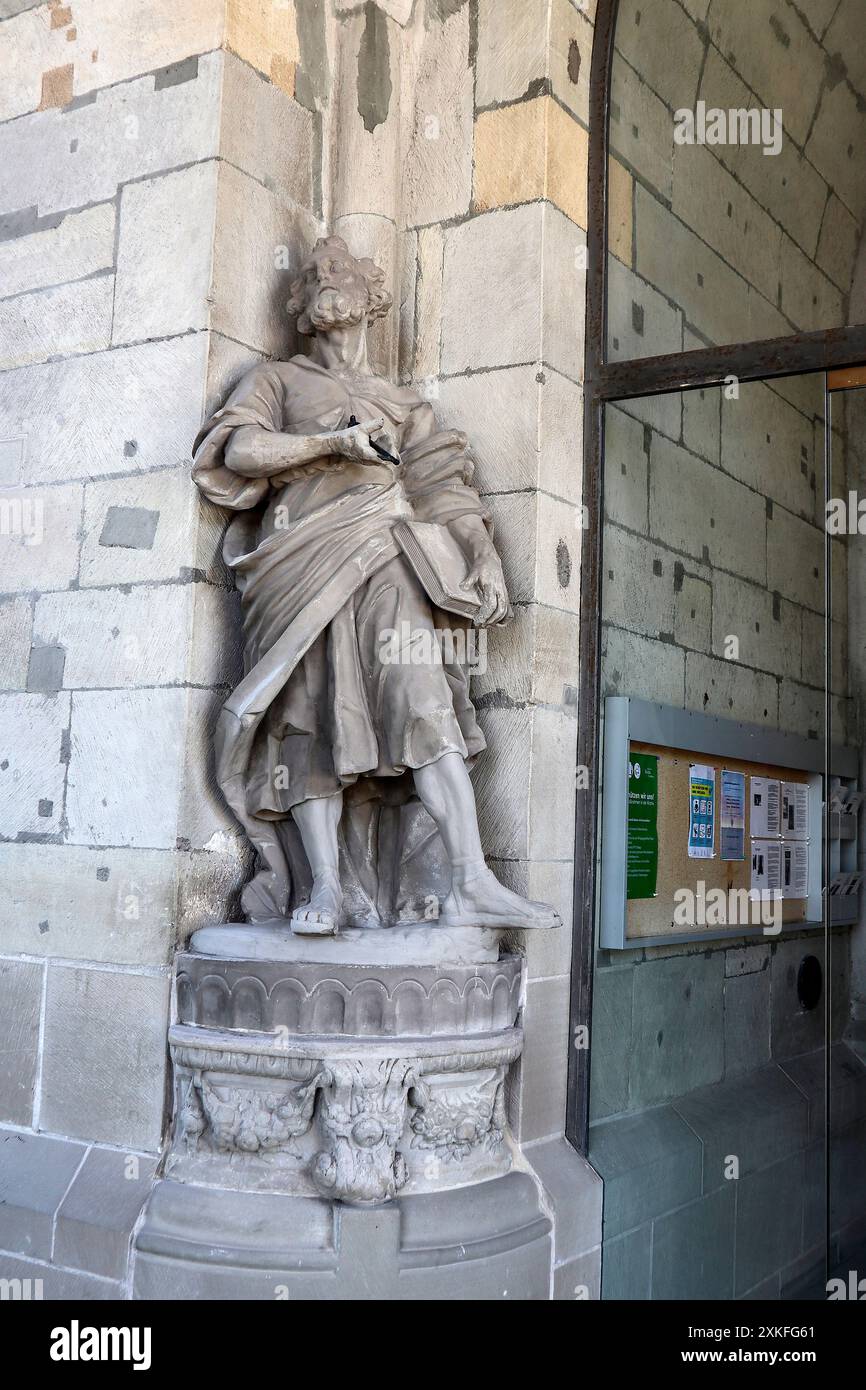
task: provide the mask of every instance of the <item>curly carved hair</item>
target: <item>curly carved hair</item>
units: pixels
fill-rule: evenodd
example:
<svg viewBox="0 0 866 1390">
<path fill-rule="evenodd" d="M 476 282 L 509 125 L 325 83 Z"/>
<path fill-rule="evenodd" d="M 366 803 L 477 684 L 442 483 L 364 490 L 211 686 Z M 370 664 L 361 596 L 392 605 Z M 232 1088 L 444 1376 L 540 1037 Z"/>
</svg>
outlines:
<svg viewBox="0 0 866 1390">
<path fill-rule="evenodd" d="M 353 256 L 343 238 L 337 235 L 318 239 L 312 252 L 302 265 L 298 276 L 290 285 L 290 296 L 286 303 L 287 313 L 297 317 L 297 328 L 300 333 L 307 335 L 314 331 L 307 312 L 308 290 L 318 259 L 326 252 L 338 252 L 353 260 L 367 287 L 367 320 L 372 322 L 386 315 L 393 303 L 392 295 L 385 287 L 385 273 L 371 258 Z"/>
</svg>

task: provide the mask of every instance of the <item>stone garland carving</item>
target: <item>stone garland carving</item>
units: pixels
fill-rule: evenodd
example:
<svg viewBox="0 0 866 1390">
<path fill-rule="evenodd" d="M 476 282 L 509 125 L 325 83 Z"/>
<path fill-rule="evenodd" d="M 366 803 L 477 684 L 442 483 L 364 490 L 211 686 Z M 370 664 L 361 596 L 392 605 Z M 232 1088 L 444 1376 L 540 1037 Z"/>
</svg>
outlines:
<svg viewBox="0 0 866 1390">
<path fill-rule="evenodd" d="M 295 1189 L 359 1205 L 392 1199 L 408 1181 L 410 1150 L 420 1151 L 419 1157 L 461 1165 L 484 1154 L 501 1172 L 509 1165 L 502 1138 L 505 1127 L 503 1091 L 506 1068 L 520 1052 L 522 1037 L 516 1028 L 490 1038 L 419 1040 L 421 1056 L 396 1056 L 384 1045 L 369 1047 L 365 1056 L 337 1054 L 319 1039 L 318 1056 L 311 1055 L 315 1040 L 295 1038 L 289 1053 L 275 1053 L 273 1038 L 251 1038 L 246 1052 L 236 1036 L 222 1034 L 218 1043 L 195 1039 L 197 1029 L 176 1025 L 171 1038 L 179 1089 L 174 1161 L 184 1153 L 274 1156 L 288 1165 Z"/>
</svg>

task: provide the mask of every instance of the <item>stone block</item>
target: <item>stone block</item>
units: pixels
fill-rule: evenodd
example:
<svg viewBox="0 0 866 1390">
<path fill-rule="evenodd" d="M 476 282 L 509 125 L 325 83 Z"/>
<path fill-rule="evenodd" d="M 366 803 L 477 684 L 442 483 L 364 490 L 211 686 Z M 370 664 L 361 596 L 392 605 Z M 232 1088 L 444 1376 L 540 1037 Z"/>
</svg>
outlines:
<svg viewBox="0 0 866 1390">
<path fill-rule="evenodd" d="M 613 66 L 610 123 L 611 150 L 630 168 L 639 174 L 641 181 L 657 191 L 659 195 L 669 201 L 672 193 L 673 135 L 671 116 L 666 105 L 634 69 L 626 63 L 617 60 Z"/>
<path fill-rule="evenodd" d="M 34 619 L 34 640 L 57 647 L 66 655 L 63 683 L 67 689 L 99 689 L 173 685 L 183 683 L 187 673 L 188 651 L 185 639 L 191 627 L 194 590 L 192 585 L 167 585 L 155 588 L 149 585 L 125 592 L 119 589 L 80 590 L 62 594 L 44 595 L 37 600 Z M 166 642 L 165 633 L 175 634 L 175 641 Z"/>
<path fill-rule="evenodd" d="M 553 0 L 550 10 L 548 61 L 549 78 L 554 97 L 585 123 L 589 123 L 589 88 L 593 35 L 593 27 L 586 13 L 586 6 L 574 6 L 570 0 Z"/>
<path fill-rule="evenodd" d="M 577 668 L 576 663 L 579 629 L 579 617 L 561 610 L 531 604 L 518 606 L 511 621 L 500 631 L 489 632 L 487 641 L 486 670 L 473 673 L 473 698 L 494 706 L 500 703 L 540 703 L 571 710 L 575 705 Z"/>
<path fill-rule="evenodd" d="M 686 574 L 682 562 L 674 558 L 669 550 L 608 523 L 605 529 L 603 607 L 606 619 L 610 624 L 627 628 L 664 641 L 704 647 L 709 646 L 710 608 L 710 591 L 708 582 L 700 575 Z"/>
<path fill-rule="evenodd" d="M 102 274 L 94 278 L 20 295 L 0 302 L 0 369 L 4 370 L 74 353 L 92 353 L 107 347 L 110 340 L 114 278 L 110 275 Z"/>
<path fill-rule="evenodd" d="M 843 193 L 849 209 L 856 219 L 861 222 L 866 212 L 866 187 L 860 177 L 852 177 L 852 162 L 856 161 L 858 149 L 862 149 L 866 127 L 866 113 L 862 109 L 862 98 L 854 93 L 848 84 L 842 82 L 824 89 L 805 149 L 806 156 L 829 184 Z M 839 138 L 843 130 L 848 138 Z"/>
<path fill-rule="evenodd" d="M 0 958 L 0 1115 L 5 1123 L 31 1125 L 38 1062 L 39 1034 L 44 968 L 40 963 Z M 4 949 L 11 949 L 4 939 Z"/>
<path fill-rule="evenodd" d="M 683 442 L 690 451 L 714 464 L 720 463 L 720 437 L 721 427 L 720 416 L 722 392 L 716 387 L 683 392 Z M 695 336 L 686 332 L 684 345 L 688 350 L 701 348 L 702 344 Z"/>
<path fill-rule="evenodd" d="M 115 206 L 106 203 L 49 222 L 44 230 L 37 230 L 0 242 L 0 296 L 7 297 L 50 286 L 83 279 L 114 266 Z"/>
<path fill-rule="evenodd" d="M 787 335 L 791 326 L 780 311 L 725 263 L 721 257 L 675 217 L 646 190 L 639 186 L 635 189 L 635 266 L 638 274 L 679 306 L 689 323 L 710 342 L 719 344 Z"/>
<path fill-rule="evenodd" d="M 544 491 L 579 505 L 582 501 L 583 449 L 583 389 L 567 376 L 546 365 L 541 374 L 540 387 L 540 416 L 539 420 L 540 450 L 538 484 Z"/>
<path fill-rule="evenodd" d="M 585 265 L 586 233 L 556 207 L 547 202 L 543 207 L 542 318 L 542 355 L 544 362 L 574 382 L 582 381 L 586 301 Z"/>
<path fill-rule="evenodd" d="M 441 379 L 434 409 L 443 427 L 461 429 L 469 435 L 471 449 L 477 464 L 474 483 L 484 493 L 512 492 L 539 486 L 539 403 L 542 392 L 534 365 L 503 368 Z"/>
<path fill-rule="evenodd" d="M 33 1134 L 8 1131 L 0 1148 L 0 1249 L 30 1257 L 49 1259 L 51 1255 L 54 1215 L 86 1152 L 85 1146 L 74 1142 Z M 7 1275 L 4 1267 L 0 1274 Z"/>
<path fill-rule="evenodd" d="M 0 689 L 23 689 L 26 681 L 30 655 L 32 619 L 32 608 L 28 597 L 0 599 Z"/>
<path fill-rule="evenodd" d="M 523 933 L 519 942 L 515 933 L 511 948 L 523 951 L 525 958 L 527 979 L 538 980 L 565 975 L 569 972 L 571 957 L 573 903 L 573 867 L 568 861 L 502 860 L 488 858 L 488 865 L 500 880 L 513 890 L 532 899 L 549 903 L 559 912 L 563 925 L 558 930 Z"/>
<path fill-rule="evenodd" d="M 627 1110 L 629 1106 L 629 1075 L 633 1046 L 633 1014 L 634 966 L 619 968 L 596 969 L 593 985 L 591 1052 L 590 1116 L 593 1122 Z"/>
<path fill-rule="evenodd" d="M 744 667 L 734 661 L 720 660 L 689 652 L 686 656 L 685 701 L 686 707 L 724 718 L 734 718 L 748 722 L 776 727 L 778 720 L 778 694 L 776 678 Z"/>
<path fill-rule="evenodd" d="M 634 983 L 634 1046 L 630 1077 L 630 1103 L 633 1107 L 659 1103 L 721 1079 L 724 1068 L 723 1014 L 723 958 L 716 951 L 709 956 L 663 959 L 644 963 L 636 968 Z"/>
<path fill-rule="evenodd" d="M 684 708 L 685 651 L 666 642 L 648 639 L 606 624 L 602 633 L 602 682 L 604 694 L 620 694 Z"/>
<path fill-rule="evenodd" d="M 627 400 L 618 403 L 618 407 L 626 413 L 639 420 L 667 438 L 679 443 L 682 435 L 682 405 L 683 393 L 675 392 L 661 395 Z M 680 327 L 678 331 L 680 342 L 684 341 L 684 335 Z M 617 349 L 618 355 L 623 358 L 626 354 Z M 613 342 L 611 338 L 610 347 L 613 355 Z M 611 266 L 616 262 L 610 261 Z"/>
<path fill-rule="evenodd" d="M 413 121 L 402 169 L 403 209 L 407 226 L 422 226 L 463 215 L 468 211 L 472 192 L 473 163 L 472 150 L 473 94 L 473 70 L 470 60 L 470 20 L 468 7 L 443 11 L 441 20 L 433 11 L 413 79 Z"/>
<path fill-rule="evenodd" d="M 728 59 L 765 106 L 783 109 L 786 129 L 801 148 L 806 142 L 822 85 L 825 69 L 825 55 L 797 11 L 793 14 L 783 0 L 756 0 L 745 15 L 739 17 L 725 10 L 709 16 L 710 33 L 714 44 Z"/>
<path fill-rule="evenodd" d="M 657 1107 L 641 1113 L 603 1121 L 590 1127 L 589 1160 L 604 1180 L 604 1241 L 628 1231 L 699 1195 L 701 1190 L 701 1145 L 699 1139 L 670 1107 Z"/>
<path fill-rule="evenodd" d="M 784 313 L 797 330 L 804 332 L 820 331 L 821 328 L 842 326 L 846 322 L 845 295 L 789 238 L 783 238 L 781 262 L 781 306 Z"/>
<path fill-rule="evenodd" d="M 128 964 L 159 965 L 165 963 L 173 946 L 177 866 L 173 852 L 111 849 L 97 850 L 69 845 L 13 844 L 0 844 L 0 913 L 4 922 L 3 945 L 8 952 Z"/>
<path fill-rule="evenodd" d="M 615 406 L 608 406 L 605 412 L 605 467 L 604 504 L 606 517 L 629 530 L 646 534 L 648 522 L 648 484 L 649 458 L 645 446 L 644 429 L 638 421 Z"/>
<path fill-rule="evenodd" d="M 757 1173 L 745 1176 L 737 1183 L 735 1295 L 739 1296 L 794 1260 L 801 1251 L 805 1186 L 804 1153 L 799 1153 Z"/>
<path fill-rule="evenodd" d="M 541 353 L 542 308 L 538 288 L 541 269 L 543 210 L 539 203 L 508 210 L 498 210 L 472 218 L 446 231 L 443 287 L 442 370 L 449 375 L 471 368 L 503 366 L 536 361 Z M 496 275 L 480 273 L 481 265 L 496 266 Z"/>
<path fill-rule="evenodd" d="M 799 736 L 818 739 L 822 738 L 825 725 L 825 697 L 823 689 L 807 687 L 789 679 L 781 683 L 779 697 L 779 727 Z M 839 719 L 834 709 L 834 721 L 836 725 L 836 737 L 845 727 L 844 721 Z"/>
<path fill-rule="evenodd" d="M 617 25 L 617 46 L 622 56 L 670 108 L 692 107 L 703 62 L 705 42 L 694 23 L 679 5 L 661 7 L 648 12 L 638 0 L 624 0 Z M 676 62 L 670 61 L 675 53 Z"/>
<path fill-rule="evenodd" d="M 66 743 L 69 720 L 69 694 L 6 693 L 0 696 L 1 723 L 4 730 L 4 749 L 0 771 L 0 787 L 3 793 L 0 817 L 0 833 L 11 839 L 56 836 L 60 831 L 63 819 Z"/>
<path fill-rule="evenodd" d="M 751 946 L 737 946 L 725 952 L 725 978 L 736 978 L 758 972 L 766 971 L 770 968 L 771 952 L 769 944 Z"/>
<path fill-rule="evenodd" d="M 529 982 L 524 1009 L 525 1044 L 519 1067 L 519 1108 L 515 1123 L 515 1134 L 521 1143 L 561 1133 L 564 1124 L 567 1084 L 570 980 L 563 978 Z"/>
<path fill-rule="evenodd" d="M 859 226 L 851 214 L 835 193 L 831 193 L 826 208 L 822 224 L 816 258 L 819 266 L 838 288 L 847 293 L 851 290 L 857 253 Z"/>
<path fill-rule="evenodd" d="M 267 185 L 271 185 L 287 198 L 305 209 L 314 206 L 313 114 L 274 82 L 264 82 L 230 51 L 224 57 L 222 92 L 223 112 L 231 112 L 231 118 L 221 121 L 219 156 Z"/>
<path fill-rule="evenodd" d="M 738 645 L 734 661 L 750 667 L 759 668 L 781 676 L 799 676 L 801 660 L 800 623 L 802 610 L 764 588 L 717 571 L 713 577 L 713 625 L 712 646 L 715 656 L 729 658 L 728 638 L 736 638 Z"/>
<path fill-rule="evenodd" d="M 476 103 L 480 108 L 517 99 L 525 95 L 531 85 L 547 74 L 547 6 L 544 0 L 480 0 L 478 16 L 478 46 L 476 62 Z"/>
<path fill-rule="evenodd" d="M 862 1227 L 864 1212 L 864 1202 L 862 1176 L 866 1162 L 866 1122 L 860 1121 L 847 1129 L 835 1139 L 831 1153 L 831 1233 L 839 1232 L 856 1222 Z M 843 1244 L 849 1243 L 843 1236 Z"/>
<path fill-rule="evenodd" d="M 730 1185 L 726 1178 L 730 1157 L 739 1160 L 739 1178 L 803 1149 L 808 1137 L 808 1104 L 805 1096 L 776 1065 L 753 1070 L 720 1085 L 702 1088 L 673 1102 L 673 1107 L 703 1143 L 703 1190 L 707 1192 Z"/>
<path fill-rule="evenodd" d="M 734 1269 L 735 1207 L 733 1183 L 726 1187 L 662 1217 L 653 1223 L 652 1299 L 669 1301 L 718 1300 L 732 1298 Z"/>
<path fill-rule="evenodd" d="M 651 446 L 649 522 L 651 534 L 671 547 L 763 583 L 766 578 L 765 540 L 767 523 L 765 500 L 703 461 L 656 435 Z"/>
<path fill-rule="evenodd" d="M 652 1226 L 648 1223 L 624 1235 L 605 1241 L 603 1249 L 602 1276 L 602 1295 L 605 1300 L 626 1301 L 641 1301 L 650 1299 L 650 1283 Z"/>
<path fill-rule="evenodd" d="M 57 1212 L 54 1257 L 58 1264 L 121 1281 L 126 1277 L 132 1231 L 151 1189 L 156 1163 L 153 1156 L 92 1147 L 75 1177 Z"/>
<path fill-rule="evenodd" d="M 69 841 L 73 843 L 174 849 L 176 842 L 181 770 L 178 759 L 153 760 L 152 749 L 185 746 L 188 694 L 180 689 L 149 689 L 145 690 L 79 691 L 73 697 L 67 807 Z"/>
<path fill-rule="evenodd" d="M 533 100 L 482 112 L 477 118 L 475 130 L 474 183 L 474 204 L 480 212 L 548 197 L 573 223 L 585 228 L 587 220 L 586 179 L 588 140 L 586 130 L 547 95 Z"/>
<path fill-rule="evenodd" d="M 493 754 L 479 760 L 474 776 L 483 843 L 491 857 L 571 860 L 572 855 L 576 726 L 573 717 L 553 710 L 488 707 L 480 711 L 480 721 Z"/>
<path fill-rule="evenodd" d="M 574 1260 L 597 1247 L 601 1239 L 603 1186 L 600 1178 L 587 1161 L 564 1138 L 558 1137 L 523 1149 L 525 1155 L 543 1186 L 554 1215 L 554 1258 L 557 1265 Z"/>
<path fill-rule="evenodd" d="M 110 351 L 22 369 L 6 374 L 0 412 L 0 437 L 26 436 L 27 446 L 2 481 L 9 486 L 24 482 L 51 482 L 67 484 L 66 480 L 171 468 L 187 460 L 201 421 L 201 398 L 207 351 L 207 335 L 191 334 L 175 340 Z M 40 564 L 51 564 L 63 532 L 59 518 L 72 512 L 71 491 L 60 490 L 42 494 L 52 537 L 50 552 Z M 59 517 L 53 517 L 49 509 L 53 496 L 59 499 Z M 41 582 L 17 587 L 61 587 Z M 124 479 L 115 487 L 135 486 Z M 76 515 L 73 530 L 77 532 L 80 518 Z M 81 402 L 88 402 L 88 410 L 82 413 Z M 128 506 L 122 497 L 111 499 Z"/>
<path fill-rule="evenodd" d="M 842 1043 L 835 1043 L 830 1050 L 830 1117 L 831 1135 L 835 1135 L 866 1118 L 866 1066 L 849 1047 Z M 825 1135 L 825 1085 L 826 1047 L 820 1047 L 814 1051 L 786 1060 L 780 1064 L 783 1070 L 808 1098 L 810 1107 L 810 1137 L 816 1141 Z"/>
<path fill-rule="evenodd" d="M 225 11 L 225 45 L 277 85 L 291 93 L 294 89 L 295 69 L 300 57 L 295 6 L 280 0 L 227 0 Z"/>
<path fill-rule="evenodd" d="M 64 1269 L 28 1259 L 19 1259 L 0 1253 L 0 1280 L 17 1280 L 22 1290 L 22 1297 L 29 1299 L 38 1297 L 46 1301 L 118 1301 L 124 1297 L 123 1287 L 118 1283 Z"/>
<path fill-rule="evenodd" d="M 105 13 L 98 0 L 85 0 L 77 6 L 68 26 L 46 24 L 43 10 L 26 10 L 11 21 L 7 37 L 30 55 L 28 62 L 12 65 L 0 112 L 2 121 L 39 107 L 42 74 L 61 65 L 74 66 L 73 95 L 80 96 L 97 89 L 122 83 L 142 71 L 151 74 L 149 81 L 154 83 L 154 71 L 219 47 L 222 40 L 223 6 L 214 6 L 211 0 L 192 0 L 179 15 L 166 0 L 149 0 L 137 12 L 122 8 Z"/>
<path fill-rule="evenodd" d="M 855 4 L 848 3 L 834 6 L 831 0 L 818 0 L 818 3 L 810 5 L 803 17 L 816 36 L 823 39 L 823 45 L 829 54 L 841 53 L 844 57 L 848 80 L 856 90 L 862 93 L 866 88 L 866 58 L 862 50 L 862 32 L 859 25 L 861 16 Z"/>
<path fill-rule="evenodd" d="M 0 539 L 0 590 L 9 593 L 67 587 L 78 575 L 79 531 L 83 494 L 80 483 L 53 488 L 10 488 L 4 491 L 3 499 L 10 518 L 8 534 Z"/>
<path fill-rule="evenodd" d="M 210 161 L 123 187 L 120 202 L 117 274 L 112 341 L 115 346 L 204 329 L 208 322 L 217 186 L 218 162 Z"/>
<path fill-rule="evenodd" d="M 182 83 L 157 85 L 154 71 L 141 78 L 96 91 L 92 100 L 64 111 L 44 111 L 23 117 L 13 125 L 0 125 L 0 212 L 36 206 L 42 216 L 114 198 L 120 184 L 216 156 L 218 151 L 223 54 L 209 51 L 198 58 L 193 78 Z M 139 41 L 143 39 L 144 17 L 138 14 Z M 143 51 L 137 42 L 130 51 Z M 31 61 L 21 66 L 32 72 Z"/>
<path fill-rule="evenodd" d="M 81 587 L 161 582 L 187 578 L 195 568 L 207 574 L 224 573 L 217 551 L 225 528 L 225 515 L 199 505 L 199 495 L 192 484 L 186 467 L 90 482 L 85 491 L 80 576 Z M 151 538 L 151 544 L 131 544 Z"/>
<path fill-rule="evenodd" d="M 767 521 L 767 583 L 769 588 L 780 593 L 793 602 L 801 604 L 820 614 L 823 610 L 824 566 L 824 531 L 777 506 Z"/>
<path fill-rule="evenodd" d="M 165 976 L 51 964 L 49 971 L 41 1087 L 40 1123 L 48 1130 L 154 1153 L 160 1143 L 163 1115 L 169 982 Z"/>
<path fill-rule="evenodd" d="M 722 399 L 721 464 L 726 471 L 791 512 L 814 520 L 816 506 L 813 410 L 806 414 L 795 408 L 770 386 L 759 383 L 743 383 L 740 387 L 740 399 Z M 815 381 L 813 401 L 816 411 L 819 407 L 817 384 Z"/>
<path fill-rule="evenodd" d="M 609 260 L 609 353 L 611 360 L 623 360 L 658 353 L 674 353 L 682 350 L 683 332 L 681 311 L 644 279 L 612 256 Z M 651 404 L 669 416 L 675 410 L 677 419 L 676 438 L 679 438 L 680 401 L 669 396 Z M 643 418 L 636 401 L 621 405 L 630 413 Z M 673 436 L 674 430 L 670 427 L 663 432 Z"/>
<path fill-rule="evenodd" d="M 675 216 L 717 252 L 724 261 L 754 286 L 771 302 L 775 302 L 778 289 L 781 259 L 782 231 L 751 194 L 724 168 L 710 147 L 695 144 L 675 146 L 672 209 Z"/>
<path fill-rule="evenodd" d="M 268 355 L 282 357 L 295 349 L 294 325 L 284 311 L 291 281 L 302 259 L 320 232 L 313 215 L 229 164 L 221 163 L 218 176 L 210 325 L 215 331 Z M 290 269 L 283 268 L 286 247 Z M 366 254 L 362 247 L 355 254 Z"/>
<path fill-rule="evenodd" d="M 725 1079 L 757 1067 L 765 1066 L 770 1060 L 770 977 L 768 971 L 726 977 L 724 991 Z"/>
</svg>

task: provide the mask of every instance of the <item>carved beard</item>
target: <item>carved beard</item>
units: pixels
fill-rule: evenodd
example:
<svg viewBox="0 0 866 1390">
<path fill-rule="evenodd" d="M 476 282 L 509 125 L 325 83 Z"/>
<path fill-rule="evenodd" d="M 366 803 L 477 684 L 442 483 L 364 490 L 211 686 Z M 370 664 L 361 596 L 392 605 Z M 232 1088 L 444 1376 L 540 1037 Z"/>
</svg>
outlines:
<svg viewBox="0 0 866 1390">
<path fill-rule="evenodd" d="M 367 309 L 366 295 L 353 297 L 347 293 L 331 289 L 322 289 L 308 307 L 307 314 L 310 323 L 315 330 L 326 331 L 339 327 L 348 327 L 357 325 L 362 321 Z"/>
</svg>

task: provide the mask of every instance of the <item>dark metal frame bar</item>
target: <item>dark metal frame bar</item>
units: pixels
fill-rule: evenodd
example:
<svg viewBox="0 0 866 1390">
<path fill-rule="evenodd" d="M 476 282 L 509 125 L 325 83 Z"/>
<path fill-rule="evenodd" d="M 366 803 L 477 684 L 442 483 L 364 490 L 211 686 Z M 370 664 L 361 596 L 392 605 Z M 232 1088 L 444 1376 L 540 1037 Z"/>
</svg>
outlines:
<svg viewBox="0 0 866 1390">
<path fill-rule="evenodd" d="M 866 326 L 862 325 L 621 362 L 609 362 L 607 348 L 608 271 L 608 180 L 610 93 L 619 0 L 598 0 L 591 67 L 588 196 L 583 504 L 588 526 L 582 538 L 577 763 L 588 770 L 588 787 L 576 794 L 574 913 L 571 979 L 569 1076 L 565 1136 L 582 1154 L 587 1152 L 589 1108 L 589 1039 L 591 1019 L 598 824 L 598 761 L 600 700 L 601 588 L 603 545 L 604 424 L 606 403 L 629 398 L 721 385 L 732 376 L 744 381 L 811 373 L 866 363 Z"/>
</svg>

